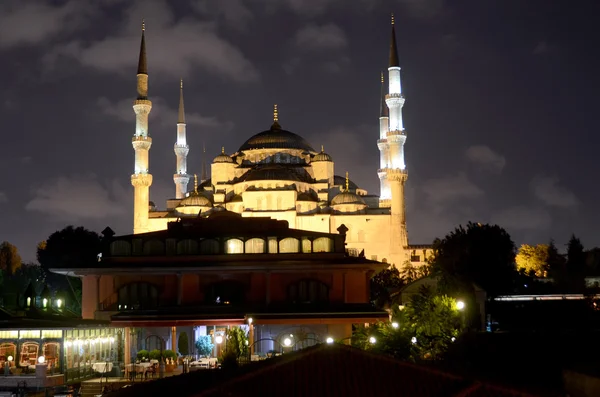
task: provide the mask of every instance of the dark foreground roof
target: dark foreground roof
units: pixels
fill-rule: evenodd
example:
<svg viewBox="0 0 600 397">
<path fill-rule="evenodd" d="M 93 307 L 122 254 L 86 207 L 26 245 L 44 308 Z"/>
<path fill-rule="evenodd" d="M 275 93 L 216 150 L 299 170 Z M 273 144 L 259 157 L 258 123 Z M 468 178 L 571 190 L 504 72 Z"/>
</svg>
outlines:
<svg viewBox="0 0 600 397">
<path fill-rule="evenodd" d="M 202 370 L 153 382 L 143 383 L 118 391 L 115 396 L 135 396 L 174 395 L 175 391 L 181 397 L 259 396 L 263 397 L 274 396 L 348 397 L 361 396 L 412 396 L 513 397 L 529 395 L 520 392 L 491 386 L 427 368 L 402 362 L 340 344 L 328 345 L 322 344 L 268 360 L 249 364 L 233 371 L 215 370 Z"/>
</svg>

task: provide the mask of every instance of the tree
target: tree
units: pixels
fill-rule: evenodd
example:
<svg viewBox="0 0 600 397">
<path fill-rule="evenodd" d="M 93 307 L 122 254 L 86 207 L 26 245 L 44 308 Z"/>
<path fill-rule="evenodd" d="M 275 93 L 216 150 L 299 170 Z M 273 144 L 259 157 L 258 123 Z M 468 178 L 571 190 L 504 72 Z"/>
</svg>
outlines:
<svg viewBox="0 0 600 397">
<path fill-rule="evenodd" d="M 515 258 L 517 270 L 526 274 L 527 275 L 531 275 L 537 277 L 547 277 L 548 273 L 548 253 L 549 245 L 545 244 L 539 244 L 534 246 L 525 244 L 522 244 Z"/>
<path fill-rule="evenodd" d="M 50 235 L 48 239 L 38 245 L 37 254 L 38 261 L 44 270 L 55 268 L 65 268 L 84 267 L 89 264 L 97 261 L 97 256 L 101 251 L 101 240 L 99 235 L 82 227 L 77 227 L 69 226 Z M 80 311 L 81 307 L 81 280 L 78 278 L 70 277 L 50 272 L 47 272 L 47 278 L 48 282 L 54 291 L 70 291 L 71 293 L 68 302 L 76 304 L 75 309 Z"/>
<path fill-rule="evenodd" d="M 228 329 L 226 335 L 227 341 L 226 345 L 226 349 L 231 351 L 235 354 L 236 358 L 247 354 L 248 346 L 248 340 L 246 332 L 240 327 L 235 326 Z"/>
<path fill-rule="evenodd" d="M 381 271 L 371 278 L 370 283 L 371 302 L 377 307 L 382 308 L 389 306 L 391 302 L 391 293 L 405 285 L 396 266 L 390 266 L 389 268 Z"/>
<path fill-rule="evenodd" d="M 189 344 L 188 337 L 186 332 L 182 332 L 179 337 L 178 342 L 178 350 L 181 355 L 185 356 L 189 355 Z"/>
<path fill-rule="evenodd" d="M 434 242 L 434 252 L 432 260 L 433 272 L 441 278 L 439 286 L 443 292 L 453 295 L 458 292 L 467 293 L 472 292 L 474 283 L 480 286 L 492 297 L 504 293 L 512 292 L 513 283 L 517 274 L 515 267 L 515 260 L 516 248 L 509 234 L 502 228 L 496 225 L 478 224 L 469 222 L 466 227 L 460 226 L 441 240 L 437 238 Z"/>
<path fill-rule="evenodd" d="M 582 292 L 585 288 L 585 268 L 586 256 L 583 245 L 580 240 L 573 234 L 570 239 L 567 248 L 567 257 L 566 270 L 569 289 L 573 292 Z"/>
<path fill-rule="evenodd" d="M 201 335 L 203 336 L 199 336 L 195 343 L 195 346 L 199 355 L 202 356 L 209 356 L 211 355 L 214 348 L 214 343 L 213 345 L 211 336 L 207 335 Z"/>
<path fill-rule="evenodd" d="M 402 272 L 399 274 L 406 284 L 412 283 L 412 282 L 427 276 L 431 273 L 431 267 L 429 263 L 422 264 L 418 266 L 414 265 L 411 261 L 405 261 L 402 267 Z"/>
<path fill-rule="evenodd" d="M 0 269 L 8 276 L 13 275 L 21 266 L 21 258 L 18 252 L 17 247 L 13 245 L 6 241 L 5 241 L 0 244 Z"/>
</svg>

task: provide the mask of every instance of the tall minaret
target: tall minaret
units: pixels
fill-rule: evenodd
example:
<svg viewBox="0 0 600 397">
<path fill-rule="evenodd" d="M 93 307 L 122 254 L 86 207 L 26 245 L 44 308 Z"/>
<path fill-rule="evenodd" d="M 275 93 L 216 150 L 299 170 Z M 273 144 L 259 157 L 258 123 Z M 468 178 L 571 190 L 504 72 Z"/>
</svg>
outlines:
<svg viewBox="0 0 600 397">
<path fill-rule="evenodd" d="M 148 134 L 148 116 L 152 107 L 152 103 L 148 99 L 148 78 L 146 54 L 145 41 L 145 25 L 142 20 L 142 33 L 137 76 L 137 99 L 134 101 L 133 108 L 136 115 L 136 130 L 132 140 L 132 145 L 135 152 L 135 160 L 134 173 L 131 177 L 131 182 L 134 188 L 134 233 L 143 233 L 148 231 L 149 195 L 149 189 L 152 183 L 152 176 L 149 172 L 149 150 L 153 141 Z"/>
<path fill-rule="evenodd" d="M 407 253 L 408 239 L 406 227 L 404 186 L 408 176 L 404 159 L 404 144 L 406 140 L 406 134 L 402 121 L 402 110 L 405 100 L 401 92 L 400 69 L 396 41 L 394 19 L 393 13 L 391 21 L 392 26 L 388 74 L 388 93 L 386 97 L 386 103 L 389 110 L 389 129 L 387 133 L 387 140 L 389 151 L 389 163 L 386 168 L 391 194 L 391 212 L 390 255 L 395 265 L 399 268 L 403 265 L 404 261 L 408 260 Z"/>
<path fill-rule="evenodd" d="M 385 81 L 383 71 L 381 74 L 381 88 L 380 111 L 379 121 L 380 133 L 377 143 L 380 153 L 380 166 L 378 171 L 378 175 L 380 180 L 380 207 L 389 207 L 391 204 L 391 193 L 388 179 L 387 178 L 387 168 L 389 164 L 389 147 L 387 139 L 387 134 L 389 130 L 389 112 L 386 103 L 386 92 Z"/>
<path fill-rule="evenodd" d="M 187 187 L 190 177 L 187 173 L 187 156 L 189 152 L 189 147 L 186 140 L 186 128 L 184 107 L 183 86 L 183 80 L 180 80 L 180 95 L 177 128 L 177 140 L 174 146 L 174 150 L 177 160 L 177 167 L 176 172 L 173 177 L 176 188 L 176 199 L 183 199 L 187 191 Z"/>
</svg>

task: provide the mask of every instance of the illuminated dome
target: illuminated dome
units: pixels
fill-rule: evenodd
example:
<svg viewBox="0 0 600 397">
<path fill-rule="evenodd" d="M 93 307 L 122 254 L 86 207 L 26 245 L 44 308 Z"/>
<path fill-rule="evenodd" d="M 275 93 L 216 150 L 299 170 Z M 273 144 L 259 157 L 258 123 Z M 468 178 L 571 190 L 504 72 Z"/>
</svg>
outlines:
<svg viewBox="0 0 600 397">
<path fill-rule="evenodd" d="M 353 204 L 361 204 L 365 205 L 366 204 L 363 198 L 356 194 L 346 191 L 337 195 L 333 198 L 331 203 L 332 205 Z"/>
<path fill-rule="evenodd" d="M 322 146 L 321 151 L 321 152 L 314 156 L 315 157 L 311 160 L 314 162 L 323 161 L 327 161 L 331 162 L 333 161 L 332 157 L 328 154 L 324 152 L 324 148 Z"/>
<path fill-rule="evenodd" d="M 225 152 L 223 147 L 222 150 L 221 154 L 214 158 L 213 163 L 234 163 L 233 159 L 228 155 Z"/>
<path fill-rule="evenodd" d="M 198 193 L 193 193 L 187 197 L 182 200 L 177 207 L 189 207 L 193 206 L 204 207 L 212 207 L 212 202 L 205 196 Z"/>
</svg>

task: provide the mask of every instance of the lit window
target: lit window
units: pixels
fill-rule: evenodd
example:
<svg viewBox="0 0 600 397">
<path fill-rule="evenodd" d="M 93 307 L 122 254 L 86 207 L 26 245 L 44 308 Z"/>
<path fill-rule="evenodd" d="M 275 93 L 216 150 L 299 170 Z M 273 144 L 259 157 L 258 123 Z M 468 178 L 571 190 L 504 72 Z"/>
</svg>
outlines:
<svg viewBox="0 0 600 397">
<path fill-rule="evenodd" d="M 225 252 L 228 254 L 240 254 L 244 252 L 244 244 L 242 240 L 236 239 L 230 239 L 225 242 Z"/>
</svg>

